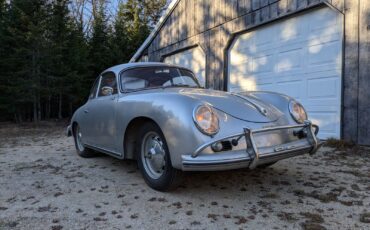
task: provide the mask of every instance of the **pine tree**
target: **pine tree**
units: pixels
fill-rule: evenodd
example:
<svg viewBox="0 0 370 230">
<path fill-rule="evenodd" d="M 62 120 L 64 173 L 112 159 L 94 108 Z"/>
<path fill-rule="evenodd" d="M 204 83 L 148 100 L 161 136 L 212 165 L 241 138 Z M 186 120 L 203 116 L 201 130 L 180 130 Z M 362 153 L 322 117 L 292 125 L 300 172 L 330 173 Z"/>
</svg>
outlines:
<svg viewBox="0 0 370 230">
<path fill-rule="evenodd" d="M 6 19 L 8 16 L 7 5 L 5 1 L 6 0 L 0 0 L 0 93 L 0 114 L 4 114 L 3 115 L 0 119 L 1 120 L 5 120 L 9 119 L 9 112 L 8 112 L 11 106 L 8 101 L 7 98 L 8 98 L 7 93 L 8 91 L 6 83 L 6 66 L 3 60 L 5 59 L 6 54 L 5 50 L 6 44 L 5 40 L 6 26 Z"/>
<path fill-rule="evenodd" d="M 136 51 L 139 46 L 143 43 L 150 33 L 154 26 L 158 21 L 162 14 L 166 4 L 166 0 L 152 0 L 148 1 L 136 0 L 127 0 L 127 2 L 121 4 L 120 7 L 119 12 L 117 15 L 116 23 L 122 21 L 125 29 L 127 46 L 126 47 L 125 52 L 128 57 L 126 60 L 129 60 Z"/>
<path fill-rule="evenodd" d="M 144 10 L 143 15 L 147 23 L 151 30 L 156 25 L 162 15 L 166 5 L 167 5 L 167 0 L 143 0 L 145 1 L 140 1 Z"/>
<path fill-rule="evenodd" d="M 69 16 L 68 4 L 68 0 L 53 0 L 52 5 L 50 20 L 48 20 L 48 38 L 49 47 L 48 51 L 49 57 L 48 74 L 46 90 L 46 94 L 48 95 L 47 102 L 47 113 L 46 117 L 50 117 L 51 98 L 54 93 L 58 100 L 58 111 L 57 116 L 60 120 L 63 116 L 62 112 L 63 108 L 63 98 L 66 92 L 68 92 L 70 85 L 66 84 L 66 78 L 71 72 L 68 51 L 71 48 L 67 45 L 70 38 L 71 28 L 70 29 L 71 20 Z"/>
<path fill-rule="evenodd" d="M 82 25 L 77 24 L 73 21 L 70 21 L 71 32 L 67 39 L 69 48 L 67 54 L 68 59 L 69 57 L 69 64 L 71 71 L 67 76 L 65 84 L 69 86 L 67 91 L 68 107 L 68 112 L 69 116 L 72 116 L 73 111 L 86 101 L 84 100 L 87 98 L 91 85 L 90 79 L 92 75 L 91 71 L 89 67 L 89 51 L 88 44 L 86 38 L 84 34 Z"/>
<path fill-rule="evenodd" d="M 10 1 L 8 18 L 6 20 L 7 29 L 5 30 L 4 43 L 6 55 L 2 60 L 3 65 L 6 70 L 5 79 L 5 83 L 7 86 L 6 94 L 11 102 L 10 111 L 8 112 L 14 113 L 17 120 L 22 120 L 22 117 L 26 119 L 25 113 L 31 104 L 32 116 L 32 120 L 36 122 L 41 119 L 41 86 L 43 62 L 44 58 L 43 55 L 45 40 L 45 25 L 48 9 L 47 0 L 31 0 L 27 1 L 17 0 Z"/>
<path fill-rule="evenodd" d="M 129 0 L 125 3 L 123 3 L 122 10 L 122 18 L 126 23 L 127 27 L 128 41 L 128 45 L 126 48 L 126 52 L 129 57 L 131 57 L 146 38 L 149 35 L 150 31 L 149 27 L 146 22 L 143 18 L 143 6 L 141 1 L 137 0 Z"/>
<path fill-rule="evenodd" d="M 93 12 L 93 16 L 92 33 L 89 44 L 90 53 L 89 51 L 90 68 L 93 75 L 92 75 L 90 79 L 90 85 L 100 73 L 111 65 L 111 52 L 109 46 L 109 37 L 111 33 L 111 29 L 108 25 L 108 21 L 105 12 L 105 4 L 103 0 L 97 5 L 92 8 L 96 8 Z"/>
<path fill-rule="evenodd" d="M 83 14 L 85 8 L 75 10 L 71 14 L 70 9 L 72 9 L 70 0 L 0 0 L 0 120 L 33 121 L 58 117 L 71 116 L 73 111 L 83 103 L 90 89 L 92 83 L 99 73 L 112 65 L 127 62 L 146 38 L 162 12 L 165 1 L 161 0 L 144 1 L 140 0 L 128 0 L 120 4 L 118 12 L 113 23 L 108 20 L 106 5 L 107 0 L 92 0 L 84 2 L 77 1 L 82 7 L 86 4 L 92 3 L 93 19 L 90 26 Z M 91 32 L 85 29 L 91 27 Z"/>
<path fill-rule="evenodd" d="M 112 60 L 113 64 L 116 64 L 125 63 L 129 61 L 130 57 L 127 52 L 127 48 L 129 44 L 128 37 L 128 24 L 125 17 L 125 5 L 121 3 L 118 7 L 118 11 L 113 25 L 113 33 L 111 37 L 110 43 L 110 47 L 112 54 Z"/>
</svg>

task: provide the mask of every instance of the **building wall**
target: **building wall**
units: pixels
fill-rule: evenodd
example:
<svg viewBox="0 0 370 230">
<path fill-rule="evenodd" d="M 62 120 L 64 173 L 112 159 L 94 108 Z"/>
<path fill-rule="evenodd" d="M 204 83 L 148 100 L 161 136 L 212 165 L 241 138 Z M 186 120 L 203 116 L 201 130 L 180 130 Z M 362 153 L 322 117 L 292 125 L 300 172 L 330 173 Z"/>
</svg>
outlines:
<svg viewBox="0 0 370 230">
<path fill-rule="evenodd" d="M 206 71 L 207 87 L 221 90 L 225 89 L 227 50 L 236 35 L 267 23 L 318 7 L 330 7 L 344 15 L 344 52 L 343 69 L 342 134 L 343 138 L 363 144 L 370 145 L 370 97 L 370 67 L 369 63 L 370 55 L 370 1 L 360 0 L 181 0 L 166 21 L 161 29 L 144 52 L 150 61 L 162 61 L 165 56 L 191 47 L 198 46 L 202 48 L 206 54 Z"/>
</svg>

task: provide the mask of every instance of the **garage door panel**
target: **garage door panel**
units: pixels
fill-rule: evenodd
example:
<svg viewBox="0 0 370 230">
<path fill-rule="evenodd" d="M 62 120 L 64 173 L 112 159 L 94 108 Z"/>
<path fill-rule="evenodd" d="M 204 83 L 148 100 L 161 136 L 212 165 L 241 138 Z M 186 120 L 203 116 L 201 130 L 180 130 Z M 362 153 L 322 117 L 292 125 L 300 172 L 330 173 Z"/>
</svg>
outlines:
<svg viewBox="0 0 370 230">
<path fill-rule="evenodd" d="M 311 111 L 309 119 L 311 119 L 313 123 L 319 125 L 322 136 L 321 138 L 329 138 L 335 136 L 336 134 L 339 130 L 338 122 L 340 122 L 339 118 L 339 114 L 335 112 L 331 113 L 327 112 L 328 113 L 322 112 L 315 112 Z"/>
<path fill-rule="evenodd" d="M 271 34 L 277 33 L 276 32 L 276 28 L 272 27 L 269 28 L 265 30 L 254 34 L 255 40 L 254 44 L 258 47 L 263 47 L 265 45 L 271 45 Z"/>
<path fill-rule="evenodd" d="M 302 80 L 306 79 L 304 75 L 304 72 L 300 71 L 297 71 L 287 74 L 284 73 L 278 74 L 274 76 L 276 83 L 280 83 L 291 82 L 295 81 Z"/>
<path fill-rule="evenodd" d="M 333 78 L 313 79 L 308 80 L 307 85 L 307 93 L 308 99 L 313 99 L 317 98 L 321 99 L 326 98 L 332 98 L 336 99 L 338 94 L 338 88 L 339 86 L 337 77 L 331 77 Z"/>
<path fill-rule="evenodd" d="M 290 71 L 301 68 L 302 62 L 302 48 L 298 48 L 300 49 L 296 49 L 280 53 L 277 56 L 277 63 L 276 67 L 277 72 L 283 72 Z"/>
<path fill-rule="evenodd" d="M 254 44 L 254 33 L 252 32 L 250 33 L 241 35 L 239 40 L 234 44 L 235 48 L 234 49 L 235 52 L 239 52 L 248 51 L 248 50 L 253 51 L 252 45 Z"/>
<path fill-rule="evenodd" d="M 308 42 L 306 41 L 297 41 L 295 42 L 284 43 L 276 44 L 276 47 L 275 45 L 274 50 L 277 50 L 277 52 L 282 53 L 287 52 L 292 50 L 303 49 L 301 48 L 306 46 L 304 45 Z"/>
<path fill-rule="evenodd" d="M 253 91 L 257 90 L 266 91 L 272 91 L 270 90 L 274 89 L 275 86 L 272 84 L 259 84 L 261 85 L 257 85 L 257 86 Z"/>
<path fill-rule="evenodd" d="M 303 98 L 302 95 L 303 82 L 301 81 L 293 81 L 289 82 L 286 82 L 277 84 L 277 87 L 274 88 L 276 89 L 271 91 L 276 91 L 280 93 L 286 94 L 291 96 L 298 100 L 300 100 Z"/>
<path fill-rule="evenodd" d="M 273 56 L 272 54 L 270 55 L 262 55 L 258 57 L 253 58 L 253 69 L 252 73 L 257 74 L 261 73 L 265 73 L 272 72 L 274 67 L 274 66 L 270 64 L 273 63 Z"/>
<path fill-rule="evenodd" d="M 337 107 L 338 106 L 334 104 L 330 104 L 324 105 L 318 103 L 316 104 L 313 103 L 306 106 L 305 109 L 308 111 L 316 112 L 317 113 L 321 112 L 323 113 L 328 112 L 333 113 L 338 112 Z"/>
<path fill-rule="evenodd" d="M 274 80 L 274 78 L 269 76 L 270 75 L 266 75 L 264 76 L 256 76 L 252 77 L 256 83 L 257 85 L 272 84 L 273 84 Z"/>
<path fill-rule="evenodd" d="M 310 117 L 322 125 L 319 137 L 340 137 L 341 87 L 342 52 L 342 29 L 343 17 L 335 11 L 328 8 L 321 8 L 296 17 L 273 23 L 237 37 L 229 52 L 229 91 L 260 90 L 275 91 L 289 95 L 300 101 L 306 108 Z"/>
<path fill-rule="evenodd" d="M 199 83 L 203 86 L 205 85 L 205 68 L 206 60 L 204 52 L 202 51 L 200 47 L 196 47 L 196 48 L 189 49 L 169 56 L 165 57 L 164 61 L 165 63 L 177 65 L 185 67 L 190 69 L 194 71 L 195 74 L 198 79 Z"/>
<path fill-rule="evenodd" d="M 334 64 L 335 67 L 338 61 L 338 58 L 341 58 L 341 52 L 338 50 L 340 47 L 337 42 L 331 42 L 329 43 L 325 43 L 312 46 L 309 47 L 309 53 L 308 57 L 310 66 L 311 65 L 317 65 Z"/>
<path fill-rule="evenodd" d="M 291 42 L 299 40 L 302 36 L 304 32 L 303 31 L 305 22 L 301 18 L 300 20 L 296 18 L 290 18 L 276 25 L 275 28 L 277 28 L 277 29 L 274 34 L 278 34 L 280 39 L 279 40 L 284 43 L 287 42 Z M 271 33 L 269 36 L 271 37 Z"/>
<path fill-rule="evenodd" d="M 309 23 L 310 32 L 315 32 L 329 29 L 332 31 L 336 30 L 340 30 L 342 26 L 342 21 L 340 17 L 338 17 L 338 13 L 333 10 L 332 10 L 325 8 L 326 9 L 322 9 L 315 12 L 315 16 L 314 20 L 309 20 L 310 19 L 310 15 L 306 15 L 307 20 L 308 19 Z"/>
<path fill-rule="evenodd" d="M 233 60 L 231 60 L 230 64 L 234 66 L 239 66 L 237 65 L 243 64 L 249 62 L 250 62 L 249 57 L 249 56 L 244 53 L 240 52 L 236 52 L 234 51 L 229 55 L 232 55 L 234 57 Z"/>
</svg>

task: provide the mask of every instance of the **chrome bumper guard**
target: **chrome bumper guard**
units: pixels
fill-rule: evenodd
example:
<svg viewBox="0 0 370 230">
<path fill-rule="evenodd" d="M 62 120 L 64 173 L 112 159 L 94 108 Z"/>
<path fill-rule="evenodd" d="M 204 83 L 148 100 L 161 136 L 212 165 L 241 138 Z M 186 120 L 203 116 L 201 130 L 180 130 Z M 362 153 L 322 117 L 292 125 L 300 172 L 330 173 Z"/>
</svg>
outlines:
<svg viewBox="0 0 370 230">
<path fill-rule="evenodd" d="M 303 124 L 297 125 L 282 126 L 260 129 L 254 130 L 247 128 L 241 133 L 224 137 L 205 144 L 201 146 L 189 157 L 183 157 L 183 166 L 192 168 L 192 166 L 198 167 L 204 165 L 214 165 L 218 164 L 222 167 L 223 163 L 226 166 L 234 163 L 238 163 L 245 162 L 242 165 L 246 166 L 251 169 L 255 168 L 259 165 L 265 163 L 299 155 L 306 153 L 315 154 L 321 145 L 319 140 L 316 137 L 313 124 L 309 121 L 305 121 Z M 248 157 L 241 159 L 239 154 L 238 161 L 237 159 L 228 161 L 216 162 L 204 162 L 204 159 L 198 159 L 203 162 L 198 162 L 197 158 L 201 152 L 213 144 L 224 140 L 233 139 L 239 139 L 245 137 L 247 148 L 246 150 Z M 305 133 L 305 138 L 294 142 L 284 144 L 277 146 L 258 148 L 254 140 L 254 134 L 275 131 L 282 130 L 286 130 L 289 129 L 299 129 Z M 315 130 L 318 130 L 317 126 Z"/>
</svg>

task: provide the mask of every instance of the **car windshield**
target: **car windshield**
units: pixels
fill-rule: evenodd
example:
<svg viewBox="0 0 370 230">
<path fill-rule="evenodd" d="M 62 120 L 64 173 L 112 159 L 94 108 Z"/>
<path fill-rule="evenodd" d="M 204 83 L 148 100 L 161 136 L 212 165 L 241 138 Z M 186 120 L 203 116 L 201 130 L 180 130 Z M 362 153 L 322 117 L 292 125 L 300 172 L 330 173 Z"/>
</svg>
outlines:
<svg viewBox="0 0 370 230">
<path fill-rule="evenodd" d="M 200 87 L 198 82 L 191 71 L 185 69 L 174 67 L 170 67 L 157 66 L 153 67 L 143 67 L 131 69 L 125 71 L 121 73 L 121 86 L 124 91 L 133 91 L 147 89 L 162 87 L 164 88 L 171 87 L 187 87 L 198 88 Z"/>
</svg>

